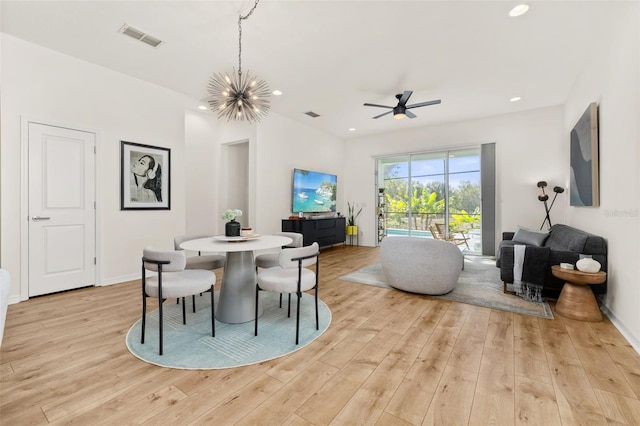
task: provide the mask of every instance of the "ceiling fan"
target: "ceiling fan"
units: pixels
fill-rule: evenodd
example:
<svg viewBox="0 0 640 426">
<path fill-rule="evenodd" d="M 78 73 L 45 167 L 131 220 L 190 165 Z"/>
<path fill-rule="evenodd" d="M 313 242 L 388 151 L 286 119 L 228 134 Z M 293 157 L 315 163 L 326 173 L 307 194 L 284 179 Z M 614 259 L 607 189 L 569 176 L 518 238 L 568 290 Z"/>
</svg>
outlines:
<svg viewBox="0 0 640 426">
<path fill-rule="evenodd" d="M 412 119 L 416 117 L 409 109 L 431 105 L 442 103 L 440 99 L 408 105 L 406 104 L 413 91 L 404 91 L 404 93 L 395 96 L 398 100 L 396 107 L 369 103 L 364 103 L 364 106 L 369 106 L 392 109 L 391 110 L 373 117 L 373 120 L 392 113 L 395 119 L 401 119 L 406 116 Z"/>
</svg>

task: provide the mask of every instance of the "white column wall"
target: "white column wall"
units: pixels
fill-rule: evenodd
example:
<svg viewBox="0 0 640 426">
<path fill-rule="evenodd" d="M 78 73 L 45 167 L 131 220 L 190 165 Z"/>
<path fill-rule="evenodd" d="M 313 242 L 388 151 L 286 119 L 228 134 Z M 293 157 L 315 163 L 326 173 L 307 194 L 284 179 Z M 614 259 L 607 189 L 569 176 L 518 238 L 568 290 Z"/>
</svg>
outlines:
<svg viewBox="0 0 640 426">
<path fill-rule="evenodd" d="M 206 234 L 213 235 L 218 233 L 221 220 L 219 212 L 217 195 L 219 191 L 220 179 L 216 172 L 221 168 L 218 163 L 220 156 L 220 149 L 218 141 L 218 121 L 210 119 L 212 115 L 193 110 L 186 110 L 185 115 L 185 160 L 186 164 L 185 171 L 186 183 L 185 200 L 186 204 L 185 219 L 186 234 Z"/>
</svg>

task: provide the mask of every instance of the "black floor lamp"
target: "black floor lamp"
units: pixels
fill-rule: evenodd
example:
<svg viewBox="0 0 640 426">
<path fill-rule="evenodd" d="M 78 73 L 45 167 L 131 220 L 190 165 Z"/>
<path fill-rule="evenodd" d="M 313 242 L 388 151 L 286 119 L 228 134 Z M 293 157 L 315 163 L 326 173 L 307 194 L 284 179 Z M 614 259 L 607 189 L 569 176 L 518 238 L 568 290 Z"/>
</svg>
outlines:
<svg viewBox="0 0 640 426">
<path fill-rule="evenodd" d="M 550 218 L 550 212 L 556 199 L 558 195 L 564 192 L 564 187 L 556 186 L 552 189 L 555 194 L 552 201 L 550 205 L 547 202 L 549 198 L 549 195 L 545 193 L 545 189 L 547 186 L 547 182 L 543 181 L 539 181 L 536 186 L 542 190 L 542 194 L 538 196 L 538 199 L 544 203 L 545 211 L 546 214 L 544 219 L 540 228 L 542 230 L 546 221 L 548 224 L 549 229 L 552 226 Z"/>
</svg>

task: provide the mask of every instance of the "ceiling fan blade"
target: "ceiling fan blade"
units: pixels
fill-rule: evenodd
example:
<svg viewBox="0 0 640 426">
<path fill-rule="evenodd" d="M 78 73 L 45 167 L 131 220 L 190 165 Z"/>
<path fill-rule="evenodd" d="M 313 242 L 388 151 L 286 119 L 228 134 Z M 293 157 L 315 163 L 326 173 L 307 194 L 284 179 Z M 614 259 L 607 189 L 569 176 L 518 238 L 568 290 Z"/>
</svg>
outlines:
<svg viewBox="0 0 640 426">
<path fill-rule="evenodd" d="M 416 118 L 416 115 L 410 111 L 406 110 L 405 111 L 405 115 L 409 118 L 411 119 Z"/>
<path fill-rule="evenodd" d="M 441 100 L 432 100 L 434 101 L 430 101 L 414 104 L 407 106 L 406 105 L 406 109 L 414 108 L 432 105 L 441 103 Z"/>
<path fill-rule="evenodd" d="M 373 117 L 371 118 L 375 119 L 379 118 L 381 117 L 392 113 L 394 111 L 392 110 L 389 111 Z"/>
<path fill-rule="evenodd" d="M 362 104 L 365 106 L 379 107 L 382 108 L 393 108 L 395 107 L 383 105 L 377 104 L 367 103 Z"/>
<path fill-rule="evenodd" d="M 404 92 L 400 99 L 399 100 L 399 104 L 397 105 L 403 106 L 405 105 L 409 98 L 412 94 L 412 91 L 404 91 Z"/>
</svg>

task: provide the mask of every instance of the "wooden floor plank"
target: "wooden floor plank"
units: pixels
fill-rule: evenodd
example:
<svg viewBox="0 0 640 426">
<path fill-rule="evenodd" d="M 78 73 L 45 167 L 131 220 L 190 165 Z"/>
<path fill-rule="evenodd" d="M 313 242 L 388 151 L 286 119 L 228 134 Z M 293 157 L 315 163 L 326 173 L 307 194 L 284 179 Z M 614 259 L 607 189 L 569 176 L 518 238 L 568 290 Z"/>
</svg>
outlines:
<svg viewBox="0 0 640 426">
<path fill-rule="evenodd" d="M 341 425 L 347 424 L 358 418 L 358 424 L 367 425 L 374 425 L 383 413 L 385 407 L 400 383 L 406 372 L 415 361 L 419 351 L 415 346 L 396 345 L 372 373 L 330 424 Z"/>
<path fill-rule="evenodd" d="M 473 424 L 484 425 L 492 424 L 505 425 L 513 424 L 515 420 L 514 412 L 515 402 L 515 377 L 514 356 L 513 352 L 505 352 L 485 346 L 479 371 L 469 423 Z M 490 341 L 495 342 L 496 335 L 493 335 Z M 499 329 L 506 330 L 510 328 L 500 326 Z M 504 346 L 501 342 L 499 346 Z M 504 339 L 500 338 L 502 343 Z"/>
<path fill-rule="evenodd" d="M 426 413 L 451 354 L 456 338 L 446 328 L 438 328 L 432 333 L 431 337 L 409 370 L 384 411 L 394 416 L 413 424 L 421 424 Z"/>
<path fill-rule="evenodd" d="M 246 416 L 242 418 L 238 425 L 277 424 L 283 419 L 295 414 L 305 401 L 308 399 L 332 377 L 339 369 L 321 362 L 315 362 L 296 377 L 276 392 L 269 396 Z"/>
<path fill-rule="evenodd" d="M 413 424 L 405 421 L 394 416 L 386 412 L 384 412 L 381 416 L 376 423 L 376 426 L 412 426 Z"/>
<path fill-rule="evenodd" d="M 311 344 L 288 356 L 240 368 L 216 370 L 187 370 L 167 369 L 148 364 L 131 355 L 124 344 L 126 333 L 141 315 L 140 280 L 37 297 L 9 307 L 0 356 L 0 423 L 37 425 L 98 424 L 260 424 L 313 425 L 366 423 L 384 425 L 451 424 L 459 425 L 498 424 L 538 425 L 575 424 L 640 424 L 640 357 L 607 318 L 598 323 L 585 323 L 563 318 L 545 319 L 457 303 L 442 299 L 344 281 L 339 277 L 380 260 L 378 248 L 339 246 L 321 251 L 320 297 L 333 312 L 330 328 Z"/>
<path fill-rule="evenodd" d="M 563 424 L 603 424 L 606 422 L 599 404 L 596 398 L 586 373 L 579 360 L 571 358 L 564 358 L 552 353 L 547 354 L 552 375 L 552 379 L 561 418 Z"/>
<path fill-rule="evenodd" d="M 420 300 L 424 303 L 424 309 L 421 314 L 411 325 L 401 338 L 403 344 L 416 346 L 422 348 L 427 342 L 451 303 L 442 299 L 430 298 Z"/>
<path fill-rule="evenodd" d="M 633 391 L 636 399 L 640 399 L 640 358 L 628 342 L 625 341 L 621 343 L 619 342 L 603 342 L 603 345 Z"/>
<path fill-rule="evenodd" d="M 596 389 L 595 393 L 606 419 L 609 424 L 624 425 L 637 425 L 640 418 L 640 402 L 636 399 L 631 398 Z"/>
<path fill-rule="evenodd" d="M 485 348 L 493 349 L 504 352 L 510 353 L 514 353 L 514 340 L 513 313 L 504 311 L 492 310 L 490 313 L 489 322 L 487 330 L 487 335 L 485 341 Z"/>
<path fill-rule="evenodd" d="M 456 425 L 463 425 L 470 424 L 469 420 L 477 379 L 477 374 L 473 373 L 453 367 L 447 366 L 445 370 L 423 421 L 422 425 L 441 425 L 445 424 Z"/>
<path fill-rule="evenodd" d="M 216 405 L 208 404 L 209 409 L 202 415 L 190 422 L 191 425 L 210 425 L 217 424 L 221 419 L 225 419 L 225 423 L 230 424 L 236 424 L 246 415 L 247 407 L 255 407 L 264 402 L 267 398 L 282 389 L 284 384 L 271 376 L 264 374 L 240 390 L 231 395 L 221 403 Z M 155 420 L 160 422 L 160 419 Z M 155 423 L 156 425 L 161 423 Z"/>
<path fill-rule="evenodd" d="M 465 319 L 451 354 L 448 365 L 474 373 L 478 372 L 484 348 L 491 310 L 483 309 L 472 308 Z"/>
<path fill-rule="evenodd" d="M 328 425 L 333 419 L 351 399 L 353 396 L 375 369 L 374 365 L 357 362 L 353 362 L 346 365 L 338 372 L 320 389 L 300 407 L 296 414 L 315 425 Z"/>
<path fill-rule="evenodd" d="M 515 375 L 551 384 L 551 379 L 542 337 L 537 318 L 529 316 L 516 314 L 514 316 L 514 343 Z"/>
<path fill-rule="evenodd" d="M 532 425 L 559 426 L 562 424 L 559 413 L 558 405 L 556 400 L 554 387 L 550 384 L 541 382 L 520 376 L 515 376 L 515 425 Z"/>
</svg>

